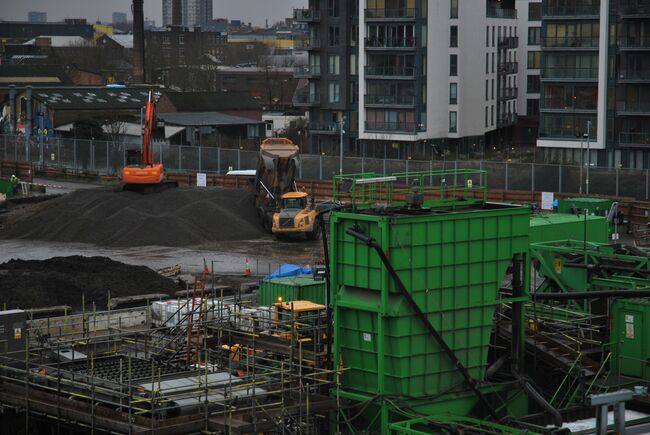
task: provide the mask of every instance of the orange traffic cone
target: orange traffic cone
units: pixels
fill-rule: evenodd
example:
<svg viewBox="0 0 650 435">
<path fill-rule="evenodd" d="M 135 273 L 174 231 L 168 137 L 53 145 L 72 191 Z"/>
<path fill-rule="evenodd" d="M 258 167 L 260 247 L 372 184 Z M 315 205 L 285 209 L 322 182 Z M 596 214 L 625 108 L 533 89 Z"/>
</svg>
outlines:
<svg viewBox="0 0 650 435">
<path fill-rule="evenodd" d="M 249 278 L 252 274 L 250 266 L 250 262 L 249 258 L 246 258 L 245 269 L 244 275 Z"/>
</svg>

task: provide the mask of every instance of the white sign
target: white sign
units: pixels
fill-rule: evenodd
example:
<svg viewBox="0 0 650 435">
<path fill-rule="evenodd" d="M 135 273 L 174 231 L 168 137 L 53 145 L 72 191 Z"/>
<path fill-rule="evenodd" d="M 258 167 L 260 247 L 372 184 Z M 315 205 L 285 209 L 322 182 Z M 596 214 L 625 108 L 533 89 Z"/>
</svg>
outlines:
<svg viewBox="0 0 650 435">
<path fill-rule="evenodd" d="M 207 174 L 203 173 L 197 173 L 197 187 L 207 187 Z"/>
<path fill-rule="evenodd" d="M 542 192 L 541 203 L 541 209 L 546 210 L 553 210 L 554 194 L 553 192 Z"/>
<path fill-rule="evenodd" d="M 363 333 L 363 340 L 367 342 L 371 342 L 372 341 L 372 337 L 370 333 Z"/>
</svg>

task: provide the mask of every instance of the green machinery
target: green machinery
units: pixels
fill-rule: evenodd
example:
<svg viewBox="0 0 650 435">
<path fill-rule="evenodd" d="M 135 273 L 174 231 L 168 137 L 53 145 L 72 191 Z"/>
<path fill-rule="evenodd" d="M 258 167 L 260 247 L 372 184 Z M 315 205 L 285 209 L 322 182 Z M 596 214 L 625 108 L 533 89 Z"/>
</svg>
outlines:
<svg viewBox="0 0 650 435">
<path fill-rule="evenodd" d="M 305 301 L 310 301 L 319 304 L 324 304 L 326 288 L 325 281 L 321 280 L 316 280 L 310 277 L 299 276 L 293 277 L 279 278 L 259 281 L 259 299 L 260 305 L 266 306 L 270 306 L 279 301 L 279 297 L 284 302 L 288 302 L 300 300 Z"/>
<path fill-rule="evenodd" d="M 604 243 L 608 243 L 609 233 L 607 217 L 588 215 L 589 216 L 557 213 L 547 213 L 541 214 L 537 213 L 531 216 L 530 223 L 530 243 L 552 242 L 558 240 L 586 240 L 590 242 Z"/>
<path fill-rule="evenodd" d="M 4 180 L 0 179 L 0 194 L 4 195 L 8 198 L 14 196 L 19 179 L 13 176 L 9 180 Z"/>
<path fill-rule="evenodd" d="M 334 313 L 334 359 L 344 368 L 340 397 L 364 403 L 366 426 L 385 433 L 389 424 L 406 418 L 445 414 L 467 416 L 475 406 L 489 408 L 498 403 L 489 413 L 527 413 L 525 396 L 516 401 L 520 409 L 507 402 L 521 392 L 511 385 L 484 384 L 490 342 L 497 307 L 512 304 L 513 360 L 520 364 L 523 345 L 523 302 L 527 300 L 529 261 L 525 261 L 529 247 L 529 211 L 528 207 L 487 203 L 485 171 L 463 170 L 455 172 L 439 171 L 420 173 L 344 175 L 334 178 L 334 199 L 351 202 L 351 211 L 333 211 L 331 218 L 331 297 Z M 514 288 L 509 296 L 499 292 L 501 284 L 512 265 Z"/>
<path fill-rule="evenodd" d="M 612 325 L 611 330 L 612 356 L 612 371 L 617 374 L 629 377 L 640 378 L 650 382 L 650 367 L 648 363 L 648 355 L 650 355 L 650 301 L 647 297 L 637 299 L 617 300 L 612 303 Z"/>
<path fill-rule="evenodd" d="M 583 214 L 583 210 L 588 210 L 588 214 L 594 216 L 601 216 L 606 217 L 614 202 L 613 200 L 607 198 L 589 197 L 577 197 L 573 198 L 566 198 L 558 200 L 557 212 L 565 214 Z"/>
</svg>

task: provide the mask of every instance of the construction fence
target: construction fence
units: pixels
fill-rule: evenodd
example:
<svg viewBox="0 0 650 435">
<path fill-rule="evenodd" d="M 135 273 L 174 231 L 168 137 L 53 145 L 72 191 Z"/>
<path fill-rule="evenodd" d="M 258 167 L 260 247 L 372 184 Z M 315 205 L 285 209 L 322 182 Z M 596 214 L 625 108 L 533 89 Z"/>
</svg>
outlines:
<svg viewBox="0 0 650 435">
<path fill-rule="evenodd" d="M 384 174 L 425 171 L 444 169 L 482 169 L 488 172 L 487 188 L 493 189 L 582 193 L 635 198 L 641 200 L 650 200 L 650 170 L 646 170 L 551 164 L 527 163 L 511 161 L 467 160 L 401 160 L 359 157 L 345 157 L 342 162 L 343 173 L 374 172 Z M 30 161 L 40 170 L 54 169 L 79 174 L 87 173 L 102 176 L 119 176 L 121 170 L 126 164 L 126 149 L 136 148 L 140 145 L 116 142 L 65 138 L 50 138 L 46 140 L 33 140 L 26 144 L 24 136 L 0 135 L 0 160 Z M 163 163 L 167 171 L 187 173 L 195 172 L 224 174 L 231 170 L 256 169 L 258 152 L 239 149 L 174 145 L 153 143 L 155 159 Z M 337 156 L 302 154 L 298 177 L 302 179 L 329 180 L 340 172 L 341 159 Z"/>
</svg>

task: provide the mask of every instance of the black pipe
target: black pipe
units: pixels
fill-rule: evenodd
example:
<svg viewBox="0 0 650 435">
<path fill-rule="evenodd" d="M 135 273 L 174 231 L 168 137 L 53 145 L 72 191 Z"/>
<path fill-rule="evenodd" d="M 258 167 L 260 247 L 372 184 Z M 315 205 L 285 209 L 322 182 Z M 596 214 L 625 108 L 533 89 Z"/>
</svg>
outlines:
<svg viewBox="0 0 650 435">
<path fill-rule="evenodd" d="M 358 228 L 348 228 L 346 231 L 347 234 L 361 241 L 369 247 L 374 248 L 384 265 L 396 284 L 397 288 L 433 338 L 447 355 L 452 363 L 461 374 L 465 380 L 465 382 L 475 394 L 484 407 L 488 410 L 493 419 L 498 419 L 496 412 L 492 406 L 478 388 L 476 380 L 473 379 L 465 367 L 425 315 L 407 290 L 378 242 L 374 239 L 361 233 Z"/>
<path fill-rule="evenodd" d="M 327 333 L 326 366 L 328 370 L 332 370 L 332 341 L 333 337 L 332 330 L 332 324 L 333 324 L 331 303 L 330 286 L 329 254 L 328 242 L 324 215 L 331 210 L 326 211 L 317 213 L 316 219 L 320 227 L 322 236 L 324 263 L 325 261 L 325 277 L 326 289 L 325 300 L 327 324 Z"/>
<path fill-rule="evenodd" d="M 558 301 L 569 300 L 577 300 L 594 299 L 614 297 L 625 298 L 629 298 L 650 297 L 650 289 L 638 289 L 634 290 L 616 290 L 594 291 L 567 293 L 532 293 L 532 297 L 533 301 L 538 300 L 554 300 Z"/>
<path fill-rule="evenodd" d="M 524 326 L 522 323 L 523 313 L 523 302 L 514 302 L 512 305 L 512 338 L 513 344 L 511 352 L 512 363 L 516 370 L 523 371 L 524 363 L 524 358 L 525 352 L 521 345 L 524 340 L 523 334 Z M 523 274 L 523 258 L 521 254 L 515 254 L 513 259 L 512 280 L 512 294 L 515 299 L 524 295 L 524 289 L 522 276 Z"/>
<path fill-rule="evenodd" d="M 561 413 L 545 400 L 531 384 L 526 378 L 520 375 L 520 374 L 513 370 L 512 372 L 515 377 L 522 383 L 524 390 L 528 396 L 549 413 L 553 416 L 556 427 L 561 427 L 563 423 L 563 419 Z"/>
</svg>

